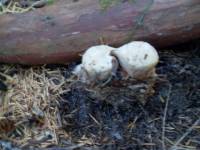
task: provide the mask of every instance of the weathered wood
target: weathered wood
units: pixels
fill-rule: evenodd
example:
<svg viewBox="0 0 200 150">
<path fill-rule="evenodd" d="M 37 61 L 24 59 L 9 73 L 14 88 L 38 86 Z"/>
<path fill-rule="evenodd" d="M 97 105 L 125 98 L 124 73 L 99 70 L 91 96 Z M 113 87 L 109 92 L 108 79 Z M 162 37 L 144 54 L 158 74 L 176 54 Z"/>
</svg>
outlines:
<svg viewBox="0 0 200 150">
<path fill-rule="evenodd" d="M 99 44 L 102 40 L 106 43 L 113 46 L 118 46 L 132 40 L 144 40 L 149 42 L 157 47 L 171 45 L 175 43 L 182 42 L 200 37 L 200 0 L 136 0 L 135 2 L 125 1 L 123 3 L 117 4 L 103 11 L 98 0 L 84 0 L 74 1 L 59 0 L 53 5 L 22 14 L 6 14 L 0 16 L 0 61 L 3 62 L 27 64 L 65 63 L 77 59 L 80 53 L 90 46 Z"/>
</svg>

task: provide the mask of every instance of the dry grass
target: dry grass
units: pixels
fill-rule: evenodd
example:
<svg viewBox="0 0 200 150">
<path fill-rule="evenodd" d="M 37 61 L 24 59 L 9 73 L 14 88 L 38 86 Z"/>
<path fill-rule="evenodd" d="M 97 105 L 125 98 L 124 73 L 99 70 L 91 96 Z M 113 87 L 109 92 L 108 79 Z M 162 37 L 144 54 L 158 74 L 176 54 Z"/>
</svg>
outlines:
<svg viewBox="0 0 200 150">
<path fill-rule="evenodd" d="M 8 0 L 8 2 L 4 3 L 3 4 L 0 0 L 0 15 L 3 14 L 7 13 L 11 13 L 15 14 L 16 13 L 22 13 L 27 12 L 31 10 L 34 10 L 36 8 L 42 7 L 46 4 L 49 4 L 53 2 L 53 0 L 37 0 L 39 1 L 31 0 L 26 1 L 14 0 Z"/>
<path fill-rule="evenodd" d="M 6 5 L 0 4 L 0 14 L 9 13 L 23 13 L 28 11 L 32 9 L 34 8 L 31 6 L 30 6 L 26 8 L 24 8 L 20 7 L 19 2 L 12 0 L 11 0 L 8 5 Z"/>
<path fill-rule="evenodd" d="M 9 87 L 7 92 L 3 92 L 1 93 L 0 118 L 0 138 L 9 140 L 14 141 L 18 144 L 22 145 L 26 143 L 34 143 L 36 142 L 43 143 L 45 148 L 49 144 L 58 144 L 58 139 L 57 139 L 61 125 L 59 114 L 57 107 L 58 103 L 59 95 L 64 92 L 65 79 L 60 70 L 59 69 L 51 70 L 47 69 L 44 67 L 29 68 L 29 69 L 15 68 L 8 66 L 3 66 L 4 73 L 0 75 L 6 77 L 6 82 Z M 11 77 L 12 76 L 6 75 L 14 69 L 15 70 L 17 69 L 17 74 Z M 44 140 L 44 142 L 40 141 Z"/>
</svg>

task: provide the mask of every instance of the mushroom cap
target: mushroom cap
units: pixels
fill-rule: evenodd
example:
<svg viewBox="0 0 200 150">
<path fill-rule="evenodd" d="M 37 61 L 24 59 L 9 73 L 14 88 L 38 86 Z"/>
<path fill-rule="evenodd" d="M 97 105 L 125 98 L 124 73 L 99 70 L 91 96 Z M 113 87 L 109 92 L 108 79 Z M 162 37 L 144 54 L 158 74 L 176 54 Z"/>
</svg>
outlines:
<svg viewBox="0 0 200 150">
<path fill-rule="evenodd" d="M 117 49 L 112 52 L 118 59 L 120 64 L 123 69 L 123 70 L 127 72 L 129 76 L 138 78 L 136 77 L 144 76 L 148 72 L 154 72 L 152 71 L 158 62 L 159 61 L 159 57 L 157 52 L 155 48 L 148 43 L 147 42 L 139 41 L 135 41 L 124 45 Z"/>
<path fill-rule="evenodd" d="M 113 58 L 110 54 L 111 52 L 114 48 L 111 47 L 106 45 L 100 45 L 98 46 L 94 46 L 88 49 L 84 54 L 82 58 L 82 62 L 83 66 L 86 70 L 90 70 L 101 71 L 101 72 L 106 71 L 112 68 L 112 63 L 111 63 Z"/>
<path fill-rule="evenodd" d="M 118 61 L 113 61 L 117 59 L 116 58 L 110 55 L 112 50 L 116 48 L 114 48 L 106 45 L 98 45 L 100 46 L 95 46 L 91 47 L 83 54 L 82 59 L 82 67 L 87 73 L 89 80 L 104 80 L 108 78 L 112 74 L 113 70 L 115 64 L 113 62 L 117 63 L 116 62 Z"/>
</svg>

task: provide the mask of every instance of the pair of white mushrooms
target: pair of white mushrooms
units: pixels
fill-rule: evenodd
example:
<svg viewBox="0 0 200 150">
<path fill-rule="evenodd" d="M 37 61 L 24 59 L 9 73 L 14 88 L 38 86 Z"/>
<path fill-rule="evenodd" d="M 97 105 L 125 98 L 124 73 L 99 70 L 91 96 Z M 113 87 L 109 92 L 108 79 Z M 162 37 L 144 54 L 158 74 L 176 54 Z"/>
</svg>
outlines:
<svg viewBox="0 0 200 150">
<path fill-rule="evenodd" d="M 155 76 L 156 75 L 155 71 L 155 67 L 159 61 L 159 57 L 157 52 L 155 48 L 148 43 L 146 42 L 139 41 L 135 41 L 130 43 L 129 43 L 122 46 L 118 48 L 115 48 L 105 45 L 94 46 L 90 48 L 83 54 L 82 59 L 82 63 L 75 68 L 73 72 L 76 76 L 77 75 L 80 80 L 87 83 L 94 83 L 104 81 L 109 81 L 113 75 L 115 75 L 117 70 L 119 66 L 121 66 L 121 70 L 123 73 L 124 80 L 130 77 L 141 80 L 151 77 Z"/>
</svg>

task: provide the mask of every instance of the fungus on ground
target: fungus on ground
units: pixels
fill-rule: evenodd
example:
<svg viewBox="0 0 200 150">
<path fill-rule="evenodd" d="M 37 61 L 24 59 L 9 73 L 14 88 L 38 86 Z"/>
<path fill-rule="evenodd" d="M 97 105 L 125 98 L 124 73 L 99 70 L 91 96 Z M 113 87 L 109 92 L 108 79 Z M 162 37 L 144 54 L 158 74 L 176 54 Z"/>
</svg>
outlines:
<svg viewBox="0 0 200 150">
<path fill-rule="evenodd" d="M 78 76 L 79 79 L 84 82 L 88 83 L 105 82 L 110 80 L 113 74 L 114 76 L 118 67 L 118 63 L 117 59 L 113 56 L 111 56 L 111 51 L 115 49 L 115 48 L 105 45 L 100 45 L 98 46 L 94 46 L 90 48 L 83 54 L 82 59 L 82 63 L 79 65 L 74 69 L 73 73 Z"/>
<path fill-rule="evenodd" d="M 122 69 L 124 73 L 124 78 L 132 77 L 133 78 L 141 80 L 146 79 L 150 77 L 152 77 L 156 75 L 155 71 L 155 67 L 157 64 L 159 60 L 159 57 L 157 52 L 155 48 L 148 43 L 146 42 L 139 41 L 135 41 L 124 45 L 119 48 L 112 51 L 112 54 L 117 57 Z"/>
</svg>

